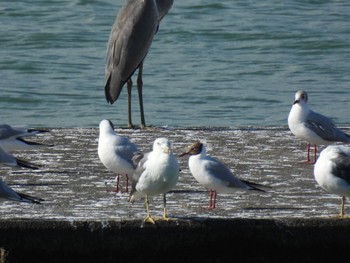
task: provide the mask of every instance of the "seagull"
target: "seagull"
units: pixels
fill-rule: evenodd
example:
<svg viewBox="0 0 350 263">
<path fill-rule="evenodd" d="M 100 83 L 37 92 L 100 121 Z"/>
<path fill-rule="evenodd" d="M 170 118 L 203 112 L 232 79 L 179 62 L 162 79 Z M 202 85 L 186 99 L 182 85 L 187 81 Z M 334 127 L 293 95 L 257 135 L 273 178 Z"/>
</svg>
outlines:
<svg viewBox="0 0 350 263">
<path fill-rule="evenodd" d="M 190 155 L 189 162 L 188 162 L 190 171 L 198 183 L 202 185 L 210 190 L 210 199 L 208 209 L 214 209 L 216 206 L 216 202 L 217 192 L 226 193 L 232 193 L 238 190 L 250 190 L 266 192 L 258 187 L 267 187 L 265 186 L 243 180 L 239 179 L 233 175 L 229 168 L 222 163 L 216 159 L 206 154 L 206 149 L 203 143 L 197 141 L 189 146 L 187 151 L 179 155 L 182 157 L 186 155 Z"/>
<path fill-rule="evenodd" d="M 147 215 L 144 220 L 145 222 L 154 224 L 155 223 L 154 219 L 150 216 L 149 209 L 149 196 L 154 195 L 163 194 L 163 203 L 164 207 L 162 220 L 168 220 L 166 213 L 166 193 L 174 187 L 178 181 L 179 171 L 179 165 L 171 150 L 171 144 L 167 138 L 159 138 L 154 141 L 152 151 L 144 154 L 140 153 L 135 155 L 133 159 L 137 167 L 132 179 L 132 189 L 129 198 L 129 202 L 133 202 L 138 199 L 144 196 L 147 198 L 145 202 Z"/>
<path fill-rule="evenodd" d="M 33 169 L 38 169 L 38 166 L 31 163 L 27 161 L 20 159 L 17 158 L 13 156 L 9 153 L 4 150 L 0 147 L 0 164 L 3 164 L 9 166 L 15 167 L 19 167 Z"/>
<path fill-rule="evenodd" d="M 138 68 L 138 75 L 137 84 L 139 99 L 141 122 L 141 129 L 146 127 L 144 115 L 142 89 L 142 77 L 143 63 L 146 56 L 152 43 L 153 38 L 157 31 L 161 20 L 168 12 L 173 4 L 173 0 L 137 0 L 131 1 L 127 0 L 118 15 L 112 28 L 110 33 L 107 51 L 105 71 L 105 95 L 107 102 L 113 104 L 118 98 L 125 83 L 127 83 L 128 95 L 128 127 L 133 128 L 131 117 L 131 96 L 132 82 L 131 77 Z"/>
<path fill-rule="evenodd" d="M 317 150 L 316 145 L 328 145 L 337 142 L 350 143 L 350 136 L 335 126 L 335 125 L 331 119 L 325 116 L 315 112 L 310 109 L 307 104 L 308 100 L 308 93 L 302 90 L 298 90 L 295 95 L 295 100 L 288 117 L 288 124 L 289 128 L 294 135 L 299 138 L 307 142 L 307 158 L 306 163 L 314 164 L 316 162 L 317 156 L 316 158 Z M 313 161 L 310 160 L 310 144 L 314 144 L 314 157 Z"/>
<path fill-rule="evenodd" d="M 7 124 L 1 124 L 0 127 L 0 145 L 4 150 L 8 152 L 12 152 L 18 150 L 24 150 L 39 146 L 46 146 L 43 144 L 23 139 L 23 137 L 32 136 L 40 133 L 49 132 L 48 130 L 42 129 L 31 129 L 20 127 L 13 127 Z"/>
<path fill-rule="evenodd" d="M 29 203 L 33 203 L 40 204 L 43 199 L 35 197 L 14 191 L 13 189 L 8 186 L 0 179 L 0 199 L 7 200 L 23 202 Z"/>
<path fill-rule="evenodd" d="M 314 176 L 317 182 L 323 189 L 329 193 L 334 194 L 341 196 L 341 201 L 340 212 L 339 217 L 344 218 L 344 212 L 345 196 L 350 198 L 350 147 L 342 145 L 330 145 L 322 151 L 314 167 Z"/>
<path fill-rule="evenodd" d="M 129 177 L 134 173 L 134 165 L 132 159 L 133 155 L 138 151 L 138 146 L 130 141 L 127 137 L 120 136 L 115 133 L 113 123 L 109 120 L 104 119 L 100 122 L 99 127 L 98 154 L 99 157 L 104 166 L 110 171 L 117 174 L 116 181 L 117 179 L 116 190 L 114 191 L 119 192 L 119 175 L 126 175 L 126 183 L 125 192 L 128 192 L 128 181 Z"/>
</svg>

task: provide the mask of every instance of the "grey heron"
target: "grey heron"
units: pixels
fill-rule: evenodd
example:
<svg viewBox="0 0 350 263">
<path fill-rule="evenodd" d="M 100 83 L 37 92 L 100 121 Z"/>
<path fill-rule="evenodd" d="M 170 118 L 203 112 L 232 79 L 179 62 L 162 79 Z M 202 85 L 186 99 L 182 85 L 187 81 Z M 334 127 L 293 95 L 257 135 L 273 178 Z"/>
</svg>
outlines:
<svg viewBox="0 0 350 263">
<path fill-rule="evenodd" d="M 142 77 L 143 63 L 151 45 L 153 38 L 157 31 L 161 20 L 167 14 L 173 3 L 173 0 L 126 0 L 117 17 L 113 25 L 109 38 L 106 61 L 105 74 L 105 95 L 107 102 L 113 104 L 118 98 L 125 83 L 127 83 L 128 97 L 128 127 L 131 128 L 133 127 L 131 116 L 131 105 L 132 76 L 138 68 L 138 73 L 137 84 L 139 100 L 141 120 L 141 128 L 146 127 L 143 106 L 142 85 L 143 87 Z"/>
</svg>

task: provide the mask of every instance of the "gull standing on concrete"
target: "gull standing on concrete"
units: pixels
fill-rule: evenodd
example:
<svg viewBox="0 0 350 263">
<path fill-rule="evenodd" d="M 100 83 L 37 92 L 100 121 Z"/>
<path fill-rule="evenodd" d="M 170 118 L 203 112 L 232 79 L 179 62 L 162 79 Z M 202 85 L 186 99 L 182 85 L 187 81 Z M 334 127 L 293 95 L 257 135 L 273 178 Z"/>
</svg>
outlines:
<svg viewBox="0 0 350 263">
<path fill-rule="evenodd" d="M 119 175 L 126 175 L 126 183 L 125 192 L 128 192 L 128 182 L 129 178 L 134 172 L 134 165 L 132 159 L 134 153 L 138 151 L 138 146 L 130 141 L 127 137 L 123 137 L 116 134 L 112 122 L 108 120 L 102 120 L 99 125 L 98 155 L 101 161 L 108 170 L 117 174 L 116 181 L 117 179 L 116 188 L 115 192 L 119 192 Z"/>
<path fill-rule="evenodd" d="M 329 193 L 334 194 L 341 196 L 341 201 L 340 212 L 339 217 L 344 218 L 344 209 L 345 197 L 350 197 L 350 147 L 341 145 L 330 145 L 322 151 L 314 167 L 314 176 L 317 182 L 323 189 Z"/>
<path fill-rule="evenodd" d="M 32 203 L 40 204 L 43 199 L 35 197 L 21 193 L 15 191 L 4 183 L 0 178 L 0 199 L 5 200 L 17 201 L 21 202 Z"/>
<path fill-rule="evenodd" d="M 126 0 L 116 19 L 111 31 L 108 45 L 105 72 L 105 95 L 107 102 L 113 104 L 118 98 L 125 83 L 127 83 L 128 95 L 128 127 L 133 128 L 131 117 L 131 96 L 132 82 L 131 77 L 138 68 L 138 74 L 137 85 L 139 98 L 141 121 L 141 128 L 146 127 L 144 115 L 142 91 L 142 77 L 143 63 L 151 45 L 153 38 L 157 31 L 161 20 L 167 14 L 173 3 L 173 0 Z"/>
<path fill-rule="evenodd" d="M 314 164 L 316 161 L 317 150 L 316 145 L 328 145 L 337 142 L 350 143 L 350 136 L 335 126 L 332 120 L 327 117 L 313 111 L 308 107 L 308 93 L 302 90 L 298 90 L 295 95 L 295 100 L 288 117 L 288 124 L 289 128 L 294 135 L 299 138 L 307 142 L 307 160 L 304 162 Z M 314 144 L 314 157 L 313 161 L 310 160 L 310 144 Z"/>
<path fill-rule="evenodd" d="M 152 151 L 144 154 L 135 155 L 134 161 L 138 164 L 132 179 L 132 188 L 129 200 L 131 202 L 144 196 L 147 198 L 145 202 L 147 215 L 144 221 L 150 223 L 155 223 L 154 219 L 150 216 L 149 209 L 149 196 L 154 195 L 163 194 L 163 203 L 164 207 L 162 220 L 168 220 L 166 213 L 166 193 L 174 187 L 178 181 L 179 171 L 179 165 L 171 150 L 171 145 L 168 139 L 164 138 L 159 138 L 154 141 Z"/>
<path fill-rule="evenodd" d="M 39 143 L 23 139 L 23 137 L 26 137 L 35 135 L 41 133 L 48 132 L 48 130 L 40 129 L 31 129 L 20 127 L 13 127 L 7 124 L 1 124 L 0 127 L 0 145 L 4 150 L 8 152 L 12 152 L 18 150 L 22 150 L 31 149 L 38 146 L 50 146 Z"/>
<path fill-rule="evenodd" d="M 224 193 L 233 193 L 239 190 L 252 190 L 264 192 L 265 191 L 257 187 L 267 187 L 265 186 L 243 180 L 239 179 L 233 175 L 229 168 L 216 159 L 206 154 L 206 150 L 204 145 L 199 141 L 198 141 L 189 146 L 187 151 L 179 155 L 181 157 L 186 155 L 190 155 L 188 164 L 189 164 L 190 171 L 196 180 L 202 185 L 210 190 L 210 199 L 208 209 L 214 209 L 216 206 L 216 202 L 217 192 Z"/>
</svg>

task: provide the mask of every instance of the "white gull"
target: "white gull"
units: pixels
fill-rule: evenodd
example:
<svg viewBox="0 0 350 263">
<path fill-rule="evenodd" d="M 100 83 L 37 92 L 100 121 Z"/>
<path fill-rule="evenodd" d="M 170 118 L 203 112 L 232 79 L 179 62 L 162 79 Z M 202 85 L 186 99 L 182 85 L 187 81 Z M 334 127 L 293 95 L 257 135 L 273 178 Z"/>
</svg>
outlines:
<svg viewBox="0 0 350 263">
<path fill-rule="evenodd" d="M 168 139 L 164 138 L 159 138 L 154 141 L 152 151 L 144 154 L 140 153 L 134 157 L 135 164 L 138 164 L 132 179 L 132 188 L 129 200 L 131 202 L 144 196 L 147 198 L 145 202 L 147 215 L 144 221 L 155 224 L 154 219 L 150 216 L 149 209 L 149 196 L 163 194 L 163 203 L 164 207 L 162 220 L 168 220 L 166 213 L 166 193 L 172 189 L 177 184 L 179 173 L 179 165 L 171 150 L 171 145 Z"/>
<path fill-rule="evenodd" d="M 186 155 L 190 155 L 188 164 L 191 173 L 198 182 L 200 184 L 210 190 L 210 199 L 208 209 L 214 209 L 216 206 L 216 202 L 217 192 L 224 193 L 233 193 L 239 190 L 249 190 L 260 191 L 265 192 L 257 187 L 267 187 L 262 185 L 261 185 L 240 179 L 234 176 L 228 167 L 216 159 L 206 154 L 206 150 L 204 145 L 200 141 L 196 141 L 196 142 L 189 146 L 187 151 L 179 155 L 181 157 Z"/>
<path fill-rule="evenodd" d="M 319 157 L 314 167 L 314 176 L 317 182 L 323 189 L 329 193 L 334 194 L 341 196 L 340 217 L 344 217 L 344 209 L 345 197 L 350 197 L 350 147 L 342 145 L 330 145 L 321 152 Z"/>
<path fill-rule="evenodd" d="M 316 145 L 328 145 L 337 142 L 350 143 L 350 136 L 335 126 L 335 125 L 331 119 L 325 116 L 315 112 L 309 109 L 307 102 L 308 102 L 308 93 L 302 90 L 298 90 L 295 95 L 295 100 L 288 117 L 288 124 L 289 128 L 294 135 L 298 138 L 302 140 L 307 141 L 307 158 L 306 162 L 312 164 L 316 162 L 317 156 L 316 158 L 317 150 Z M 314 157 L 313 161 L 310 160 L 310 144 L 314 144 Z"/>
<path fill-rule="evenodd" d="M 119 175 L 126 175 L 126 182 L 125 191 L 128 192 L 128 182 L 129 178 L 134 172 L 134 165 L 132 159 L 135 152 L 138 151 L 138 146 L 130 141 L 127 137 L 120 136 L 115 133 L 113 125 L 111 121 L 107 120 L 102 120 L 99 125 L 98 155 L 101 161 L 106 168 L 113 173 L 117 174 L 116 178 L 117 182 L 115 191 L 118 192 L 119 190 Z"/>
<path fill-rule="evenodd" d="M 23 127 L 19 127 L 11 126 L 7 124 L 0 124 L 0 147 L 2 147 L 5 151 L 10 152 L 29 149 L 40 146 L 50 146 L 40 143 L 26 140 L 22 137 L 26 137 L 35 135 L 41 133 L 48 132 L 48 130 L 42 129 L 30 129 Z"/>
</svg>

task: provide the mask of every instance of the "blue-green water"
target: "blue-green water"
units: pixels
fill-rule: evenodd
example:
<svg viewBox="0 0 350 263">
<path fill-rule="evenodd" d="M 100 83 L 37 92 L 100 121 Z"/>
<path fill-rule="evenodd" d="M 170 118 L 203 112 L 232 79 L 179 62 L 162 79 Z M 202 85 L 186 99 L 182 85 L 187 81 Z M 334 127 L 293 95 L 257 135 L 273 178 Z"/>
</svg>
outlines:
<svg viewBox="0 0 350 263">
<path fill-rule="evenodd" d="M 249 1 L 175 0 L 173 7 L 163 20 L 144 64 L 144 99 L 147 124 L 159 126 L 197 126 L 286 125 L 286 120 L 297 89 L 304 89 L 309 92 L 309 103 L 311 108 L 333 118 L 338 125 L 350 123 L 350 1 L 273 1 Z M 110 29 L 124 0 L 20 0 L 1 0 L 0 8 L 0 123 L 50 127 L 96 127 L 101 119 L 109 118 L 118 126 L 127 124 L 126 89 L 114 105 L 108 105 L 104 97 L 104 69 L 106 48 Z M 134 124 L 140 124 L 137 93 L 135 89 L 133 117 Z"/>
</svg>

